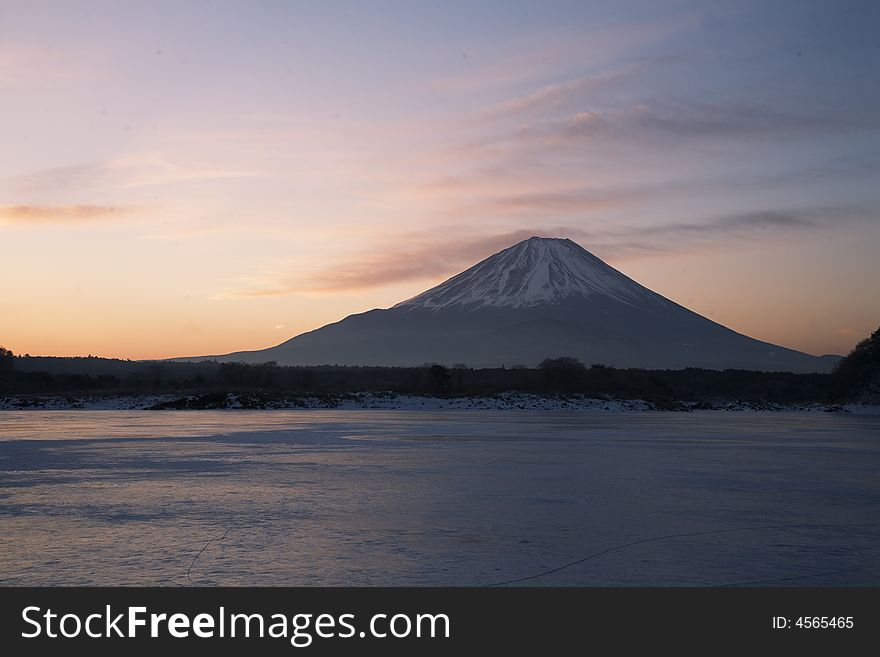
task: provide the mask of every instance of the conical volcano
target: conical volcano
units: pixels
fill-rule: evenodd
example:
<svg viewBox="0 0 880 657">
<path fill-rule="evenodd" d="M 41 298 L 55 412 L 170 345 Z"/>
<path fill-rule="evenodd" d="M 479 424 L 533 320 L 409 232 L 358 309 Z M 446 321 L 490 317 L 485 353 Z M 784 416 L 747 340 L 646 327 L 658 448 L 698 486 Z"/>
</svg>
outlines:
<svg viewBox="0 0 880 657">
<path fill-rule="evenodd" d="M 494 255 L 441 284 L 409 300 L 397 304 L 394 308 L 418 308 L 438 310 L 446 308 L 525 308 L 547 304 L 556 304 L 575 297 L 607 296 L 625 303 L 638 303 L 641 297 L 656 295 L 611 267 L 569 239 L 532 237 Z"/>
<path fill-rule="evenodd" d="M 261 362 L 274 361 L 282 365 L 382 365 L 415 366 L 430 362 L 463 363 L 471 367 L 535 366 L 548 357 L 572 356 L 588 364 L 655 369 L 677 369 L 687 367 L 804 372 L 829 371 L 836 357 L 817 357 L 750 338 L 703 317 L 646 288 L 610 266 L 571 240 L 533 237 L 493 255 L 443 283 L 389 309 L 368 311 L 298 336 L 269 349 L 210 357 L 223 361 Z"/>
</svg>

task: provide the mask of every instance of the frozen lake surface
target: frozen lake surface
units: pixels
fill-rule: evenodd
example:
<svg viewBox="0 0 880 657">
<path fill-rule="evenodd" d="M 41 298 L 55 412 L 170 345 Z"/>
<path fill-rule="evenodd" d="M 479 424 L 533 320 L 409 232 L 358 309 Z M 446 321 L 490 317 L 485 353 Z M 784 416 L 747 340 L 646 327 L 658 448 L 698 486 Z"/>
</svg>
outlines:
<svg viewBox="0 0 880 657">
<path fill-rule="evenodd" d="M 345 410 L 337 411 L 0 411 L 0 583 L 28 585 L 483 585 L 515 581 L 521 585 L 880 585 L 880 417 L 824 414 L 698 412 L 690 413 L 609 413 Z"/>
</svg>

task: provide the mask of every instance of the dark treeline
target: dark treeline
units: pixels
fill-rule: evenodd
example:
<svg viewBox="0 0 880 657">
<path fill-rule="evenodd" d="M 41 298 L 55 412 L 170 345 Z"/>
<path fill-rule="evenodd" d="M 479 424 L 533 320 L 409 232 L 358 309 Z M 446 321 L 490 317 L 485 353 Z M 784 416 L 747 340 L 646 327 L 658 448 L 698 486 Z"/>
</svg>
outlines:
<svg viewBox="0 0 880 657">
<path fill-rule="evenodd" d="M 860 341 L 850 353 L 838 363 L 834 371 L 831 386 L 830 396 L 834 399 L 844 399 L 866 403 L 880 403 L 880 327 L 870 336 Z"/>
<path fill-rule="evenodd" d="M 222 392 L 258 392 L 298 396 L 340 393 L 392 391 L 401 394 L 428 394 L 448 396 L 491 395 L 506 391 L 518 391 L 536 394 L 579 394 L 660 402 L 667 400 L 715 402 L 729 400 L 803 403 L 832 401 L 833 375 L 776 373 L 736 370 L 717 371 L 691 368 L 680 370 L 617 369 L 598 365 L 588 367 L 571 358 L 548 359 L 537 368 L 506 368 L 476 369 L 429 364 L 419 367 L 282 366 L 272 363 L 254 365 L 208 361 L 195 363 L 120 361 L 108 359 L 53 359 L 17 358 L 5 350 L 0 353 L 0 394 L 105 395 L 162 394 L 166 393 L 199 394 Z"/>
</svg>

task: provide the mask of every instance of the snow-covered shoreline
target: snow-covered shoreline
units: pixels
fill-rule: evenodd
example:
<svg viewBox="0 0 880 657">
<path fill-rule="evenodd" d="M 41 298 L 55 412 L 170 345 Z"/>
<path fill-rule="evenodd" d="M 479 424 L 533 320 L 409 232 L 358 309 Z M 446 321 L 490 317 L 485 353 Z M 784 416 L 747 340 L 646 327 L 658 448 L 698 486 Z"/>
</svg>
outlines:
<svg viewBox="0 0 880 657">
<path fill-rule="evenodd" d="M 761 401 L 687 402 L 668 402 L 658 403 L 637 399 L 604 399 L 580 395 L 544 396 L 518 392 L 506 392 L 491 396 L 443 397 L 424 395 L 404 395 L 387 392 L 379 393 L 331 394 L 316 396 L 283 396 L 267 397 L 251 394 L 109 396 L 86 396 L 78 397 L 37 395 L 0 397 L 0 410 L 206 410 L 245 409 L 249 410 L 316 409 L 367 410 L 373 409 L 404 410 L 585 411 L 589 412 L 702 411 L 797 412 L 850 413 L 880 415 L 880 405 L 781 404 Z"/>
</svg>

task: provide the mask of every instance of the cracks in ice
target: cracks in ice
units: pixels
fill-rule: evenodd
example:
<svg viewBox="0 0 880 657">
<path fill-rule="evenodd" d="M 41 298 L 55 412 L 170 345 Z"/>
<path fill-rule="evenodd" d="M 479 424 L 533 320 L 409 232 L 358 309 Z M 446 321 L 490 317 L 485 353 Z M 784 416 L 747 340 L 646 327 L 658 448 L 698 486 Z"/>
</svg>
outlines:
<svg viewBox="0 0 880 657">
<path fill-rule="evenodd" d="M 878 524 L 855 524 L 847 525 L 825 524 L 785 524 L 779 525 L 742 527 L 672 534 L 646 538 L 619 545 L 591 554 L 579 559 L 560 566 L 522 577 L 491 583 L 484 586 L 493 587 L 515 584 L 540 578 L 555 573 L 608 554 L 624 550 L 638 545 L 678 538 L 686 538 L 729 533 L 752 531 L 787 529 L 846 529 L 872 527 L 878 527 Z M 854 567 L 840 570 L 771 580 L 725 584 L 719 586 L 736 586 L 788 581 L 863 569 L 863 567 Z"/>
<path fill-rule="evenodd" d="M 226 529 L 223 534 L 210 538 L 200 550 L 196 554 L 193 558 L 192 561 L 186 571 L 186 576 L 191 585 L 195 585 L 191 577 L 191 572 L 195 564 L 204 551 L 212 544 L 216 542 L 222 542 L 232 530 L 238 527 L 238 525 L 233 524 Z"/>
<path fill-rule="evenodd" d="M 865 570 L 870 567 L 880 552 L 874 551 L 872 556 L 867 563 L 857 566 L 815 573 L 810 573 L 802 575 L 780 578 L 759 580 L 741 581 L 716 585 L 717 588 L 748 586 L 761 586 L 788 582 L 850 572 L 855 572 Z"/>
</svg>

